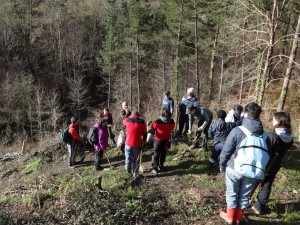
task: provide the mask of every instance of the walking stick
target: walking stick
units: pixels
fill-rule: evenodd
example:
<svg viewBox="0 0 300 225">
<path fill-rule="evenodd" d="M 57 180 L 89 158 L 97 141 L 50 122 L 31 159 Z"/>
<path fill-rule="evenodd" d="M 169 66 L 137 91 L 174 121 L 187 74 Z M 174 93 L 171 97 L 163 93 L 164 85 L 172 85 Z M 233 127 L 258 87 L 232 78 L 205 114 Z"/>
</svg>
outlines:
<svg viewBox="0 0 300 225">
<path fill-rule="evenodd" d="M 110 168 L 112 168 L 112 166 L 108 157 L 106 153 L 106 151 L 104 151 L 104 153 L 109 164 Z"/>
</svg>

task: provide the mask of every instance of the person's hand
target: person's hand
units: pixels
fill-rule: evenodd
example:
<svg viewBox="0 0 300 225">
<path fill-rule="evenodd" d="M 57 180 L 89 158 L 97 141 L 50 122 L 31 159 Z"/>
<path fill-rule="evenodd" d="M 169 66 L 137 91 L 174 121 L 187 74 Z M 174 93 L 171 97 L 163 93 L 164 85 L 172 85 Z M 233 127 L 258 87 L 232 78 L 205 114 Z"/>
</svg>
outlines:
<svg viewBox="0 0 300 225">
<path fill-rule="evenodd" d="M 197 131 L 202 132 L 203 132 L 203 128 L 201 127 L 200 126 L 197 130 Z"/>
<path fill-rule="evenodd" d="M 190 130 L 188 130 L 188 134 L 191 134 L 193 132 Z"/>
</svg>

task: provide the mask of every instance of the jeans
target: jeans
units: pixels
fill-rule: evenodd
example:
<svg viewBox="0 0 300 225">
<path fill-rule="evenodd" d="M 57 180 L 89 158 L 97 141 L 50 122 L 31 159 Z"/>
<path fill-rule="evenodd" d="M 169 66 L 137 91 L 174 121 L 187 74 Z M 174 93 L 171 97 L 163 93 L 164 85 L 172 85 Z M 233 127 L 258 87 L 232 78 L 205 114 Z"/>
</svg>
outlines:
<svg viewBox="0 0 300 225">
<path fill-rule="evenodd" d="M 249 205 L 249 198 L 252 192 L 252 189 L 255 188 L 257 180 L 250 178 L 244 177 L 229 167 L 227 167 L 226 170 L 226 197 L 227 207 L 231 208 L 235 208 L 246 209 Z"/>
<path fill-rule="evenodd" d="M 134 174 L 132 175 L 137 176 L 139 173 L 139 168 L 140 164 L 139 159 L 140 147 L 132 147 L 125 145 L 125 155 L 126 159 L 125 160 L 125 168 L 129 174 Z"/>
</svg>

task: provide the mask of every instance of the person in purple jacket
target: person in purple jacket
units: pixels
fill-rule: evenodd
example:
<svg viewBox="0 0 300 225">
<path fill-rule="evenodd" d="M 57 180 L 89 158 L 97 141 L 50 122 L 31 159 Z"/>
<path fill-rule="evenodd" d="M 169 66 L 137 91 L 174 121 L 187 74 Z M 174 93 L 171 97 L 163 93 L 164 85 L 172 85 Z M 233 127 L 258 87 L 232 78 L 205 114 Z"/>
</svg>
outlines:
<svg viewBox="0 0 300 225">
<path fill-rule="evenodd" d="M 94 128 L 98 128 L 98 142 L 97 144 L 93 144 L 93 147 L 95 151 L 95 169 L 98 170 L 102 170 L 103 168 L 100 164 L 104 152 L 108 146 L 108 131 L 106 125 L 106 121 L 102 118 L 101 117 L 98 121 L 98 122 L 95 123 Z"/>
</svg>

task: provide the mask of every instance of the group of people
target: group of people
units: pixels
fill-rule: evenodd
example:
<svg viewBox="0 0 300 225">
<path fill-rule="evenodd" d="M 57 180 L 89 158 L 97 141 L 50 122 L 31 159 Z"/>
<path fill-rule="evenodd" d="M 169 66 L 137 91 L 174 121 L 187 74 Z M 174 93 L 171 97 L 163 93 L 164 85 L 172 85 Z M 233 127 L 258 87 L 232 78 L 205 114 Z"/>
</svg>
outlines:
<svg viewBox="0 0 300 225">
<path fill-rule="evenodd" d="M 241 105 L 237 105 L 227 114 L 223 109 L 217 112 L 217 120 L 213 122 L 213 113 L 207 108 L 201 106 L 198 102 L 193 88 L 189 88 L 179 104 L 178 116 L 178 130 L 175 136 L 185 136 L 192 133 L 193 120 L 197 120 L 196 136 L 190 149 L 196 148 L 199 144 L 200 138 L 203 132 L 201 148 L 207 149 L 207 140 L 212 138 L 213 144 L 208 162 L 209 169 L 219 164 L 221 173 L 226 173 L 226 193 L 227 211 L 220 211 L 220 217 L 230 224 L 239 223 L 245 210 L 249 205 L 249 199 L 260 182 L 261 188 L 257 196 L 257 200 L 252 207 L 254 213 L 261 214 L 265 212 L 274 179 L 281 166 L 282 158 L 293 143 L 293 136 L 291 130 L 291 122 L 289 114 L 285 112 L 275 112 L 273 120 L 273 131 L 268 134 L 264 131 L 263 126 L 260 120 L 261 108 L 258 104 L 252 102 L 246 105 L 244 110 Z M 147 139 L 147 128 L 145 120 L 141 118 L 138 111 L 130 112 L 127 102 L 123 102 L 120 118 L 122 129 L 121 151 L 125 153 L 125 170 L 136 179 L 140 178 L 139 170 L 141 155 L 141 148 Z M 153 152 L 153 159 L 150 171 L 156 174 L 163 171 L 166 158 L 167 151 L 171 146 L 172 132 L 175 127 L 175 122 L 172 118 L 175 109 L 174 102 L 169 91 L 164 94 L 159 118 L 152 122 L 150 126 L 154 134 Z M 109 135 L 114 142 L 114 135 L 108 129 L 112 123 L 112 116 L 107 108 L 98 117 L 94 127 L 98 129 L 98 143 L 92 145 L 96 153 L 95 162 L 95 170 L 103 169 L 100 165 L 101 159 L 108 145 Z M 72 153 L 72 145 L 81 143 L 78 131 L 78 117 L 72 117 L 69 132 L 74 139 L 72 143 L 68 144 L 69 156 L 69 166 L 74 166 L 74 157 Z M 249 154 L 250 150 L 258 152 L 259 157 L 254 154 L 250 157 L 253 162 L 247 162 L 241 165 L 235 160 L 244 161 L 246 156 L 240 154 Z"/>
</svg>

